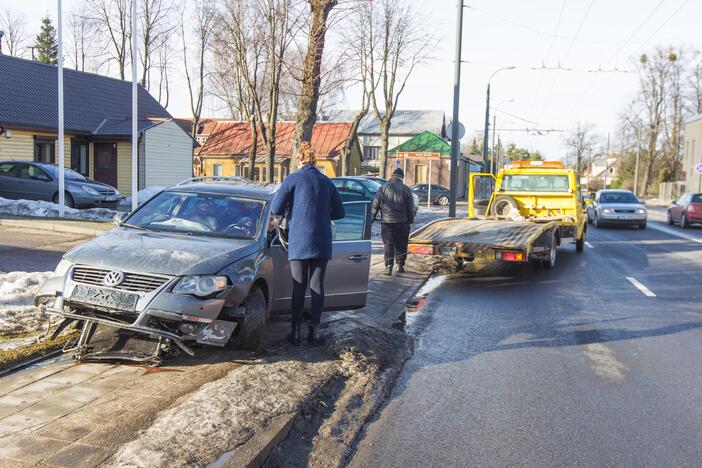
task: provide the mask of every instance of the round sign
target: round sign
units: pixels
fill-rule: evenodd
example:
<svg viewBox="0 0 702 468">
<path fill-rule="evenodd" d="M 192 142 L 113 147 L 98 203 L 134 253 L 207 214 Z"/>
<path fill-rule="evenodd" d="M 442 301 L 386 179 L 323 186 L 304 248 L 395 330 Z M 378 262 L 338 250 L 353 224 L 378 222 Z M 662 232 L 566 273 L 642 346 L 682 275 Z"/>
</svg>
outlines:
<svg viewBox="0 0 702 468">
<path fill-rule="evenodd" d="M 695 167 L 695 169 L 698 174 L 702 174 L 702 163 L 698 163 Z"/>
<path fill-rule="evenodd" d="M 463 124 L 459 122 L 458 123 L 458 139 L 460 140 L 465 134 L 465 128 Z M 446 131 L 447 137 L 450 141 L 452 137 L 453 126 L 453 122 L 450 122 L 446 128 Z"/>
</svg>

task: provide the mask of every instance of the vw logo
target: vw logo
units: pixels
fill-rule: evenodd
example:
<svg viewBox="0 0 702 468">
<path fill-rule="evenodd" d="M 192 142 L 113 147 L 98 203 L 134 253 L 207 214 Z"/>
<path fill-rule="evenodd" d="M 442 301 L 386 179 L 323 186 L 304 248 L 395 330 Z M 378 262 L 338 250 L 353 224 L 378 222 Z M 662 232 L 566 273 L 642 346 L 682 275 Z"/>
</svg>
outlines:
<svg viewBox="0 0 702 468">
<path fill-rule="evenodd" d="M 105 276 L 102 282 L 106 286 L 110 286 L 112 287 L 117 286 L 124 281 L 124 273 L 120 271 L 109 271 Z"/>
</svg>

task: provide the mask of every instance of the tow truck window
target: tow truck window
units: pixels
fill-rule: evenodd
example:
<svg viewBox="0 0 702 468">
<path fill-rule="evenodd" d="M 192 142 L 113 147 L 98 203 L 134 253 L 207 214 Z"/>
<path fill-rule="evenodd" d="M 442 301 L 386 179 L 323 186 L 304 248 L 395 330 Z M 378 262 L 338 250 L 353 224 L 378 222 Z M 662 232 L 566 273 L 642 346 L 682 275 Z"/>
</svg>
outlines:
<svg viewBox="0 0 702 468">
<path fill-rule="evenodd" d="M 509 174 L 504 176 L 502 187 L 504 191 L 521 192 L 570 192 L 568 178 L 566 175 L 531 175 Z"/>
</svg>

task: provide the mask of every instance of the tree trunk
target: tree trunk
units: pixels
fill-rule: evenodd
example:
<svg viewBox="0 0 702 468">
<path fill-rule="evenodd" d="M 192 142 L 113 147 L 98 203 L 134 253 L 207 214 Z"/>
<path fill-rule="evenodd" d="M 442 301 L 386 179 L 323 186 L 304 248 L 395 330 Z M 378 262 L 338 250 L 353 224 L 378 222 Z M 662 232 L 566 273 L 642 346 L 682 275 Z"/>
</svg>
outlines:
<svg viewBox="0 0 702 468">
<path fill-rule="evenodd" d="M 255 160 L 257 151 L 258 137 L 258 132 L 256 123 L 256 119 L 253 117 L 249 119 L 250 125 L 250 130 L 252 139 L 252 143 L 248 151 L 248 179 L 253 180 L 255 164 Z"/>
<path fill-rule="evenodd" d="M 311 142 L 313 129 L 316 122 L 321 79 L 321 66 L 327 28 L 327 18 L 333 7 L 337 4 L 337 0 L 309 0 L 311 11 L 311 21 L 307 51 L 303 64 L 301 88 L 292 147 L 291 169 L 295 169 L 297 152 L 301 141 Z"/>
<path fill-rule="evenodd" d="M 642 184 L 643 192 L 644 196 L 649 195 L 649 188 L 650 180 L 654 163 L 654 159 L 650 153 L 647 159 L 644 172 Z"/>
<path fill-rule="evenodd" d="M 357 136 L 360 123 L 367 113 L 367 108 L 366 110 L 362 110 L 356 113 L 352 122 L 350 130 L 346 140 L 344 148 L 342 152 L 342 159 L 341 176 L 348 176 L 351 154 L 354 144 L 357 140 Z"/>
<path fill-rule="evenodd" d="M 381 140 L 380 153 L 381 158 L 380 161 L 380 177 L 387 180 L 387 174 L 388 144 L 390 124 L 390 120 L 383 118 L 380 122 L 380 127 L 381 132 L 380 136 Z"/>
</svg>

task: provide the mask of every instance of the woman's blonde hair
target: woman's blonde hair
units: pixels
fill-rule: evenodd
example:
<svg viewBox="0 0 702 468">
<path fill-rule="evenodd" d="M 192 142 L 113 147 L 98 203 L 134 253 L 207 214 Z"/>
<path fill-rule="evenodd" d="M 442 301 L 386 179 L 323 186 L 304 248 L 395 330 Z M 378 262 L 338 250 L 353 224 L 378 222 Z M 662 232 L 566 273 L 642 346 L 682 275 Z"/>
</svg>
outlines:
<svg viewBox="0 0 702 468">
<path fill-rule="evenodd" d="M 316 155 L 310 143 L 304 141 L 300 143 L 298 151 L 297 157 L 299 161 L 300 165 L 304 165 L 309 164 L 316 166 Z"/>
</svg>

